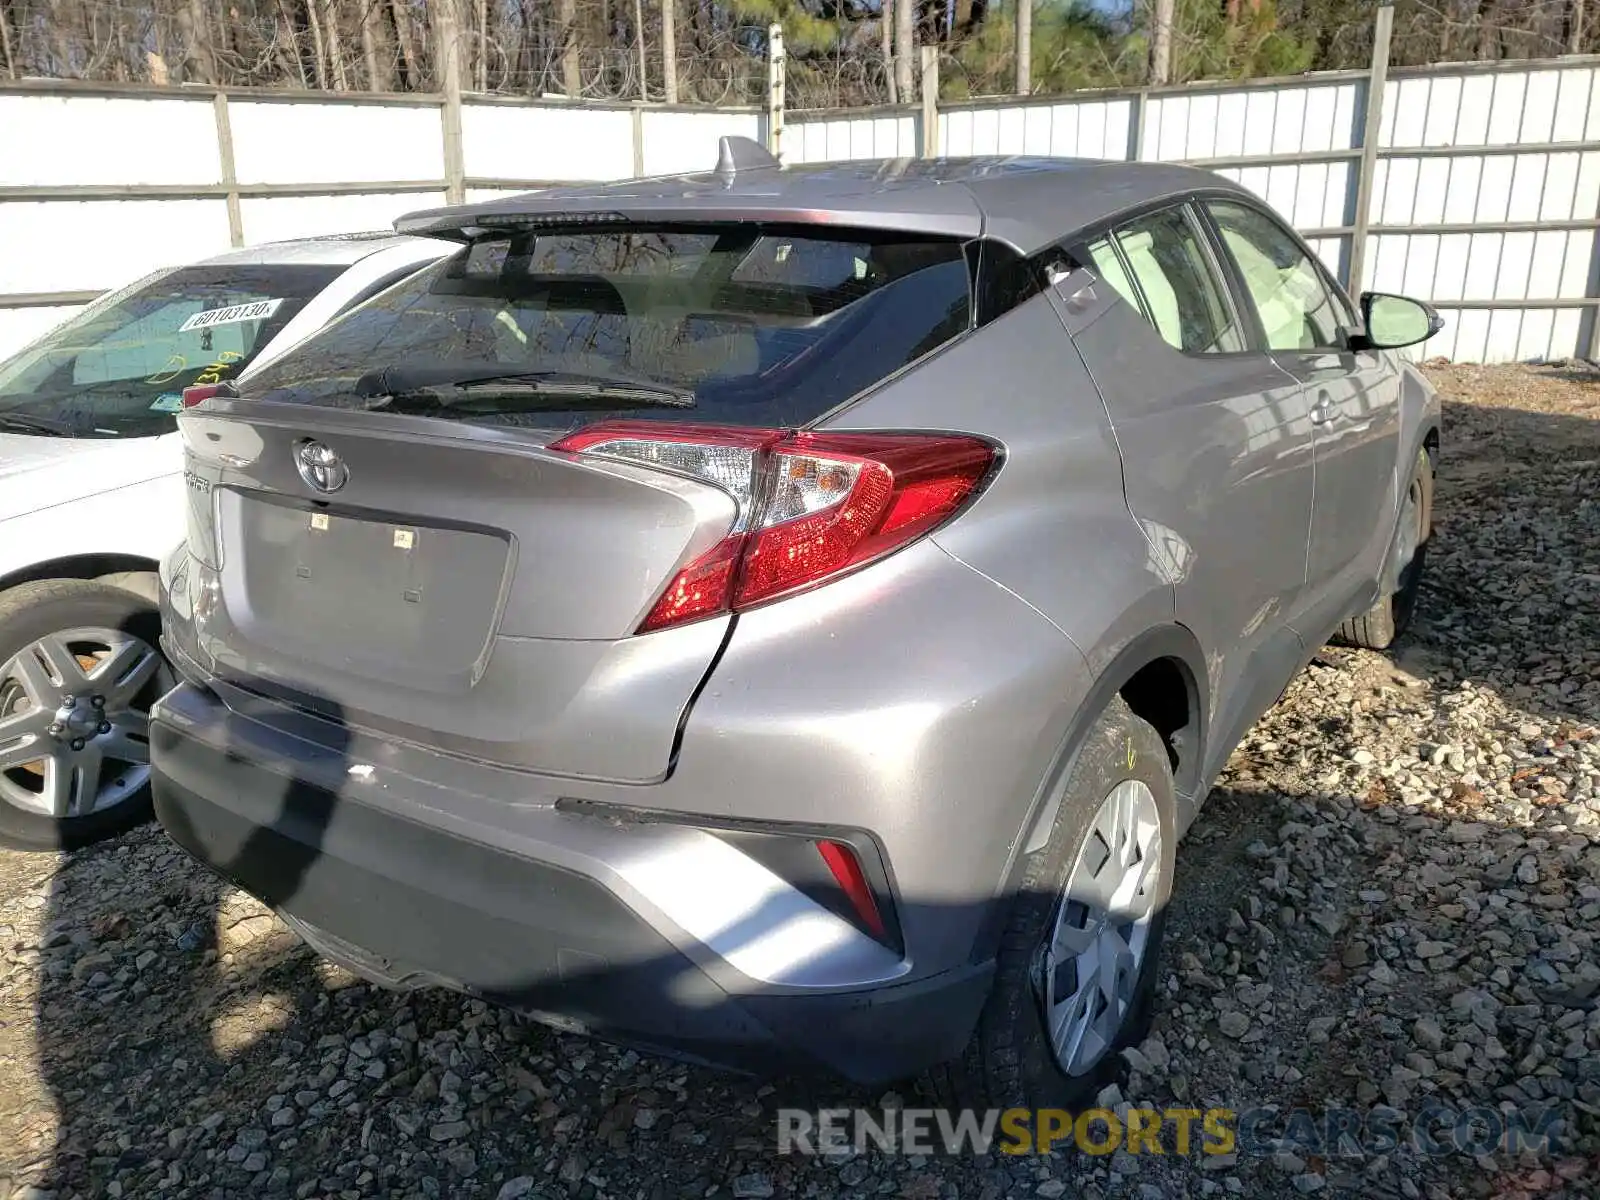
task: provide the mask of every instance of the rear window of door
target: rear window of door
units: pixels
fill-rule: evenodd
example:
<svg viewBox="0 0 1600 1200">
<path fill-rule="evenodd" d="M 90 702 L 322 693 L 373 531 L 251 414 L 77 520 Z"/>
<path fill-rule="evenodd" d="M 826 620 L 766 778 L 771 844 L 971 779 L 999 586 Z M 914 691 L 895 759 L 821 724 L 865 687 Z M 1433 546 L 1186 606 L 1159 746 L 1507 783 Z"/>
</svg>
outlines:
<svg viewBox="0 0 1600 1200">
<path fill-rule="evenodd" d="M 1229 257 L 1233 260 L 1263 331 L 1267 347 L 1275 351 L 1304 351 L 1341 348 L 1341 328 L 1353 320 L 1335 291 L 1327 285 L 1322 270 L 1298 241 L 1273 218 L 1251 205 L 1212 200 L 1205 205 Z"/>
<path fill-rule="evenodd" d="M 1245 349 L 1244 339 L 1200 230 L 1183 207 L 1176 207 L 1138 217 L 1118 226 L 1088 244 L 1085 251 L 1097 275 L 1140 311 L 1164 341 L 1181 352 L 1192 354 L 1229 353 Z"/>
</svg>

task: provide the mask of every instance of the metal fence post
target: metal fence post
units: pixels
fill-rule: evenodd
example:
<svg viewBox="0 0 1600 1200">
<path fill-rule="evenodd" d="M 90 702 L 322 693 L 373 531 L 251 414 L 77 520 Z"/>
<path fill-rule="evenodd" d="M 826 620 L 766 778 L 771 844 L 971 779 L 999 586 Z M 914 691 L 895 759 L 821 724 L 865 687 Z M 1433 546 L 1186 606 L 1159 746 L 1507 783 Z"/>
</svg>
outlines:
<svg viewBox="0 0 1600 1200">
<path fill-rule="evenodd" d="M 939 92 L 939 46 L 926 45 L 920 48 L 921 130 L 919 153 L 922 158 L 935 158 L 939 156 L 938 100 Z"/>
<path fill-rule="evenodd" d="M 447 0 L 438 6 L 438 61 L 442 64 L 440 82 L 442 94 L 441 114 L 446 200 L 448 204 L 464 203 L 464 181 L 465 177 L 462 124 L 462 99 L 460 37 L 456 0 Z"/>
<path fill-rule="evenodd" d="M 648 60 L 647 47 L 644 31 L 644 15 L 643 0 L 634 0 L 634 18 L 637 37 L 637 54 L 640 76 L 638 100 L 642 103 L 649 101 L 648 86 Z"/>
<path fill-rule="evenodd" d="M 786 59 L 781 25 L 774 23 L 769 28 L 767 113 L 768 122 L 767 135 L 768 150 L 776 157 L 782 157 L 782 137 L 784 120 Z"/>
<path fill-rule="evenodd" d="M 1014 92 L 1021 97 L 1031 95 L 1032 15 L 1032 0 L 1018 0 L 1016 13 L 1015 42 Z"/>
<path fill-rule="evenodd" d="M 1587 342 L 1587 360 L 1592 363 L 1600 363 L 1600 304 L 1592 303 L 1586 306 L 1586 312 L 1590 324 Z M 1600 292 L 1586 290 L 1586 298 L 1594 299 L 1600 296 Z M 1600 242 L 1600 230 L 1596 230 L 1595 241 Z"/>
<path fill-rule="evenodd" d="M 1137 162 L 1143 158 L 1148 103 L 1150 98 L 1148 89 L 1141 89 L 1131 97 L 1131 104 L 1128 153 L 1128 161 Z"/>
<path fill-rule="evenodd" d="M 662 48 L 664 101 L 670 105 L 677 104 L 679 100 L 677 76 L 676 41 L 675 23 L 676 19 L 676 0 L 661 0 L 662 18 Z"/>
<path fill-rule="evenodd" d="M 1357 169 L 1355 211 L 1353 217 L 1347 282 L 1349 291 L 1358 297 L 1365 287 L 1367 241 L 1375 170 L 1377 161 L 1393 24 L 1393 0 L 1380 0 L 1375 24 L 1373 53 L 1367 80 L 1361 151 Z"/>
<path fill-rule="evenodd" d="M 219 154 L 221 182 L 226 189 L 225 198 L 231 246 L 236 248 L 244 246 L 241 203 L 236 170 L 234 147 L 227 94 L 219 90 L 214 97 L 214 115 Z"/>
</svg>

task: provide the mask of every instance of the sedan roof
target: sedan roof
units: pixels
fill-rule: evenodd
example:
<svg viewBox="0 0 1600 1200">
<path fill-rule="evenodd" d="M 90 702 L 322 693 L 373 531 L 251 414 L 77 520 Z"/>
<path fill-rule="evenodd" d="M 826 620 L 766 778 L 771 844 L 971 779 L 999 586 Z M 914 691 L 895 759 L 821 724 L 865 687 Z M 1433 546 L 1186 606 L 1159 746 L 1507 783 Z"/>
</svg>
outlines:
<svg viewBox="0 0 1600 1200">
<path fill-rule="evenodd" d="M 324 235 L 259 244 L 226 252 L 200 261 L 206 265 L 288 265 L 293 264 L 350 266 L 374 254 L 401 246 L 425 246 L 430 239 L 398 234 L 390 229 L 370 232 Z M 434 242 L 442 254 L 450 247 Z"/>
<path fill-rule="evenodd" d="M 399 232 L 471 239 L 498 228 L 617 221 L 697 222 L 743 220 L 861 227 L 962 238 L 990 236 L 1028 255 L 1083 227 L 1126 208 L 1202 189 L 1243 190 L 1210 171 L 1176 165 L 1042 157 L 1007 157 L 875 160 L 782 167 L 752 144 L 744 143 L 763 157 L 746 165 L 700 173 L 597 185 L 561 187 L 477 204 L 422 211 L 402 217 L 395 225 Z M 725 144 L 743 139 L 724 139 L 724 165 L 733 159 Z"/>
</svg>

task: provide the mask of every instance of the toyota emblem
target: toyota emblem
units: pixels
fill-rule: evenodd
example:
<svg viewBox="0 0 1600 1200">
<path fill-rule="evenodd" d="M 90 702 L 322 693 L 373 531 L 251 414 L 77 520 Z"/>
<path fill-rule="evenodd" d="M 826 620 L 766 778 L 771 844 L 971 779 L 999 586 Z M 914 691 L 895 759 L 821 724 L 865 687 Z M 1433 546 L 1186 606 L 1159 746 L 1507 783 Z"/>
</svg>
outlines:
<svg viewBox="0 0 1600 1200">
<path fill-rule="evenodd" d="M 334 493 L 346 484 L 349 474 L 348 469 L 341 456 L 329 446 L 317 440 L 307 440 L 298 444 L 295 451 L 296 464 L 301 477 L 312 488 L 323 493 Z"/>
</svg>

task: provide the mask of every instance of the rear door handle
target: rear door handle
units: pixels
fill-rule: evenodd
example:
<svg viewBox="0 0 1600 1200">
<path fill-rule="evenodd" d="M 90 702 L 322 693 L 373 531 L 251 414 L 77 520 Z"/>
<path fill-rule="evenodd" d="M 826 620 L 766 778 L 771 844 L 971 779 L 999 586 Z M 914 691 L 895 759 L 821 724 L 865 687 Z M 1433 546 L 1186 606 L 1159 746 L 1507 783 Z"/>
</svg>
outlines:
<svg viewBox="0 0 1600 1200">
<path fill-rule="evenodd" d="M 1330 422 L 1337 414 L 1337 409 L 1329 397 L 1325 394 L 1317 399 L 1310 411 L 1310 418 L 1313 424 L 1321 425 Z"/>
</svg>

